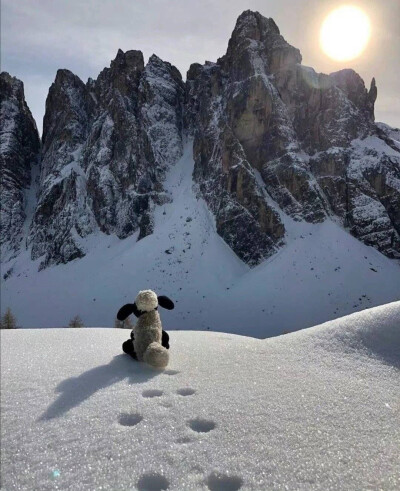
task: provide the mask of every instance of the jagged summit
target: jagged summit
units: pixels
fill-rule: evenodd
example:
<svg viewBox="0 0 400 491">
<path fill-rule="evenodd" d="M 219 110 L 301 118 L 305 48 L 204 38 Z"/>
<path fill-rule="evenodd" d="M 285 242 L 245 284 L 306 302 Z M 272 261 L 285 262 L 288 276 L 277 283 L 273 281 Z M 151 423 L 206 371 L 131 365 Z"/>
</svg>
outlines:
<svg viewBox="0 0 400 491">
<path fill-rule="evenodd" d="M 111 63 L 111 67 L 118 65 L 124 65 L 134 68 L 139 67 L 144 68 L 144 60 L 142 51 L 138 50 L 129 50 L 124 52 L 119 48 L 116 57 Z"/>
<path fill-rule="evenodd" d="M 253 11 L 248 9 L 248 10 L 242 12 L 237 19 L 232 37 L 236 35 L 250 38 L 255 40 L 260 41 L 266 32 L 276 35 L 280 35 L 279 29 L 275 22 L 272 18 L 267 18 L 263 16 L 257 11 Z"/>
<path fill-rule="evenodd" d="M 374 121 L 374 106 L 377 96 L 377 90 L 375 78 L 372 78 L 369 91 L 366 89 L 363 79 L 352 69 L 342 69 L 342 70 L 329 74 L 329 76 L 333 81 L 334 85 L 343 90 L 348 98 L 359 110 L 363 112 L 366 118 L 370 121 Z"/>
<path fill-rule="evenodd" d="M 272 18 L 263 17 L 260 13 L 247 10 L 242 13 L 238 18 L 230 39 L 228 45 L 226 56 L 227 58 L 237 57 L 240 52 L 247 49 L 262 51 L 264 55 L 269 62 L 269 69 L 272 73 L 278 70 L 287 64 L 301 63 L 302 58 L 299 50 L 288 44 L 281 34 L 278 27 Z"/>
<path fill-rule="evenodd" d="M 24 236 L 24 225 L 27 219 L 27 192 L 32 182 L 32 169 L 38 163 L 40 148 L 40 140 L 35 122 L 25 100 L 23 82 L 3 71 L 0 75 L 0 99 L 1 103 L 0 122 L 0 162 L 1 190 L 0 244 L 2 249 L 7 249 L 12 257 L 17 254 L 23 242 Z"/>
<path fill-rule="evenodd" d="M 373 108 L 377 92 L 374 80 L 368 93 L 361 78 L 352 70 L 344 70 L 328 75 L 316 73 L 312 68 L 302 66 L 300 52 L 285 41 L 272 19 L 265 18 L 256 12 L 246 11 L 239 17 L 228 45 L 227 53 L 213 65 L 192 65 L 188 73 L 186 87 L 187 95 L 186 118 L 189 131 L 194 135 L 195 163 L 194 177 L 204 198 L 216 216 L 217 231 L 241 258 L 250 264 L 255 264 L 272 254 L 286 242 L 286 215 L 294 219 L 317 223 L 335 216 L 357 236 L 369 244 L 373 244 L 390 256 L 399 257 L 399 224 L 392 211 L 392 204 L 398 200 L 399 186 L 393 185 L 397 164 L 381 165 L 382 159 L 388 163 L 384 148 L 376 141 L 379 149 L 361 172 L 359 161 L 363 160 L 363 143 L 354 143 L 369 138 L 369 143 L 377 136 Z M 384 191 L 375 185 L 370 176 L 377 175 L 377 169 L 383 169 L 388 186 Z"/>
<path fill-rule="evenodd" d="M 180 101 L 183 97 L 183 85 L 178 70 L 154 56 L 145 67 L 142 52 L 119 50 L 110 67 L 103 70 L 96 80 L 90 80 L 85 84 L 70 72 L 62 71 L 58 73 L 47 100 L 43 137 L 42 184 L 29 237 L 33 259 L 44 257 L 41 267 L 82 257 L 86 252 L 80 240 L 97 230 L 123 238 L 139 230 L 139 238 L 152 232 L 151 208 L 169 198 L 162 191 L 162 176 L 167 164 L 179 157 L 182 148 L 180 130 L 181 108 Z M 156 118 L 161 110 L 170 123 L 160 125 Z"/>
<path fill-rule="evenodd" d="M 96 80 L 89 79 L 86 84 L 68 70 L 59 70 L 47 97 L 41 153 L 37 141 L 31 146 L 21 143 L 36 160 L 41 157 L 40 180 L 37 202 L 32 201 L 33 217 L 25 224 L 23 236 L 33 259 L 40 259 L 41 268 L 70 261 L 90 253 L 82 240 L 94 233 L 114 234 L 122 240 L 136 233 L 138 240 L 154 232 L 154 210 L 171 199 L 163 184 L 166 173 L 181 158 L 184 139 L 192 137 L 194 165 L 193 178 L 198 198 L 203 198 L 214 218 L 217 232 L 242 261 L 251 266 L 257 265 L 290 243 L 292 222 L 320 223 L 327 220 L 335 220 L 357 237 L 390 257 L 400 257 L 399 220 L 400 194 L 399 175 L 400 155 L 391 132 L 374 124 L 374 105 L 377 94 L 375 78 L 367 91 L 362 78 L 350 68 L 326 76 L 302 65 L 300 51 L 286 42 L 274 20 L 248 10 L 238 17 L 225 54 L 214 63 L 191 64 L 185 84 L 176 67 L 152 54 L 146 65 L 141 50 L 118 51 L 108 68 L 103 69 Z M 30 181 L 27 177 L 9 199 L 9 208 L 25 210 L 25 190 Z M 15 231 L 6 234 L 5 248 L 15 249 L 16 230 L 10 217 L 4 227 Z M 2 119 L 14 121 L 15 115 L 5 104 Z M 33 141 L 32 131 L 26 128 L 26 141 Z M 2 83 L 2 89 L 7 96 L 10 84 Z"/>
</svg>

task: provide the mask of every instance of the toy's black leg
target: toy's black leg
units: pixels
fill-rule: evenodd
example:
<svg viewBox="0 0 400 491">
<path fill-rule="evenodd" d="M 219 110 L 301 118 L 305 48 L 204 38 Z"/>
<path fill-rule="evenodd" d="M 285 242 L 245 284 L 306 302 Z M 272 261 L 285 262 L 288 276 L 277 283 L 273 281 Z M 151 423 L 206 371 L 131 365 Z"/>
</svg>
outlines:
<svg viewBox="0 0 400 491">
<path fill-rule="evenodd" d="M 122 348 L 125 353 L 129 355 L 136 360 L 137 360 L 137 356 L 134 350 L 133 340 L 132 342 L 131 338 L 123 343 Z"/>
<path fill-rule="evenodd" d="M 162 331 L 162 346 L 166 348 L 167 349 L 169 349 L 169 336 L 167 332 L 163 330 Z"/>
</svg>

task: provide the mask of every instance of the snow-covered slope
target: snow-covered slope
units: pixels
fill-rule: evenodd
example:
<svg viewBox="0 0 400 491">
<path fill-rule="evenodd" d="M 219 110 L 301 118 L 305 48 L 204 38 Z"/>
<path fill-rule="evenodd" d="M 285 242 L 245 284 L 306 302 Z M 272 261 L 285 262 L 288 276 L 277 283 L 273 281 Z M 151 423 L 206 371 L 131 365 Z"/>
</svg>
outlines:
<svg viewBox="0 0 400 491">
<path fill-rule="evenodd" d="M 136 234 L 123 240 L 99 233 L 81 240 L 81 247 L 92 252 L 83 258 L 38 272 L 38 261 L 32 263 L 28 251 L 3 266 L 3 272 L 13 268 L 13 274 L 2 286 L 1 307 L 10 306 L 23 327 L 50 327 L 66 325 L 73 315 L 79 314 L 87 326 L 103 325 L 112 327 L 118 308 L 125 303 L 132 302 L 140 289 L 150 288 L 169 296 L 176 302 L 175 311 L 163 313 L 163 321 L 167 329 L 199 330 L 204 329 L 242 334 L 261 338 L 307 327 L 358 310 L 400 299 L 400 268 L 398 263 L 385 257 L 374 249 L 364 245 L 331 220 L 316 225 L 295 221 L 281 211 L 281 219 L 287 231 L 288 244 L 269 260 L 252 269 L 242 263 L 216 232 L 213 218 L 203 201 L 197 199 L 192 180 L 192 143 L 188 141 L 182 159 L 169 172 L 163 187 L 172 195 L 172 202 L 155 208 L 154 233 L 137 242 Z"/>
<path fill-rule="evenodd" d="M 267 340 L 208 332 L 171 332 L 171 364 L 163 373 L 155 371 L 121 353 L 120 347 L 129 332 L 115 329 L 80 329 L 22 330 L 1 332 L 2 406 L 1 436 L 2 484 L 5 490 L 111 490 L 120 489 L 159 490 L 316 489 L 321 490 L 400 489 L 400 399 L 400 301 L 343 318 L 313 328 Z"/>
</svg>

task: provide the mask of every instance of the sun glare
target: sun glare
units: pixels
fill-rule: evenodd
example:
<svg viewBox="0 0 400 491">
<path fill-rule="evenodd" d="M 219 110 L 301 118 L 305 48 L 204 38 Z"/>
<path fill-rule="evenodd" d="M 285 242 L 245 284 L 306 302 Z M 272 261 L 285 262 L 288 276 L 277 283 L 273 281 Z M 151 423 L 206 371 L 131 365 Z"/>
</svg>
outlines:
<svg viewBox="0 0 400 491">
<path fill-rule="evenodd" d="M 322 50 L 331 58 L 338 61 L 347 61 L 356 58 L 363 52 L 367 45 L 370 37 L 371 28 L 369 19 L 366 13 L 358 7 L 352 6 L 342 6 L 332 11 L 325 19 L 321 27 L 320 34 L 320 42 Z"/>
</svg>

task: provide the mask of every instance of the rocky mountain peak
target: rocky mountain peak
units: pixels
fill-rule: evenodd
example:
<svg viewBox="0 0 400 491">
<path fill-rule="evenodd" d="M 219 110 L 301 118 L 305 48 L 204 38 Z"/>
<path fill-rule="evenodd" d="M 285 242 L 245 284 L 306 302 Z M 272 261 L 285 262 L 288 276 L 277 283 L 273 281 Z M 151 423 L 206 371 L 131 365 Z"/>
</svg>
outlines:
<svg viewBox="0 0 400 491">
<path fill-rule="evenodd" d="M 124 52 L 119 48 L 115 59 L 111 61 L 111 65 L 110 66 L 111 70 L 122 72 L 131 71 L 142 71 L 144 67 L 144 62 L 143 53 L 138 50 L 129 50 Z"/>
<path fill-rule="evenodd" d="M 292 238 L 290 227 L 293 222 L 319 223 L 332 217 L 355 236 L 391 257 L 400 257 L 400 176 L 400 154 L 393 133 L 374 124 L 374 103 L 378 94 L 374 78 L 368 91 L 360 76 L 354 70 L 346 69 L 327 75 L 301 65 L 301 53 L 286 41 L 273 20 L 248 10 L 240 15 L 230 38 L 226 54 L 216 61 L 191 64 L 185 84 L 176 67 L 153 54 L 145 65 L 141 50 L 119 51 L 110 66 L 85 84 L 69 70 L 59 70 L 49 92 L 44 120 L 40 188 L 27 241 L 34 259 L 41 258 L 41 267 L 73 260 L 87 254 L 85 237 L 93 233 L 113 234 L 122 239 L 134 234 L 140 239 L 152 233 L 155 207 L 170 201 L 172 194 L 164 186 L 166 173 L 181 157 L 185 137 L 193 138 L 194 182 L 197 196 L 203 199 L 214 216 L 216 231 L 242 260 L 252 266 L 271 256 Z M 4 73 L 0 80 L 2 99 L 2 144 L 9 192 L 2 226 L 10 240 L 21 235 L 24 212 L 24 189 L 29 185 L 31 161 L 40 155 L 37 131 L 24 100 L 22 83 Z"/>
<path fill-rule="evenodd" d="M 261 63 L 266 65 L 267 72 L 271 74 L 283 69 L 301 62 L 302 57 L 299 50 L 290 45 L 283 37 L 280 33 L 279 29 L 273 19 L 264 17 L 258 12 L 247 10 L 240 15 L 230 38 L 226 55 L 218 62 L 222 64 L 224 68 L 232 73 L 240 80 L 242 79 L 251 71 L 257 70 L 257 66 Z M 257 58 L 256 67 L 254 64 L 255 57 Z"/>
<path fill-rule="evenodd" d="M 153 53 L 150 57 L 148 61 L 148 64 L 153 65 L 162 65 L 166 64 L 171 66 L 169 63 L 163 60 L 155 54 Z"/>
<path fill-rule="evenodd" d="M 42 138 L 43 152 L 45 154 L 54 139 L 55 135 L 66 143 L 77 138 L 81 140 L 85 137 L 87 122 L 87 113 L 92 102 L 88 99 L 84 82 L 76 75 L 66 69 L 61 69 L 57 71 L 55 81 L 51 86 L 46 101 L 46 110 L 43 122 L 43 134 Z M 41 170 L 45 170 L 45 176 L 49 170 L 43 165 Z"/>
<path fill-rule="evenodd" d="M 141 75 L 144 69 L 144 60 L 142 51 L 131 50 L 124 53 L 120 48 L 114 60 L 111 61 L 110 68 L 106 68 L 102 70 L 94 84 L 95 92 L 100 99 L 112 99 L 112 90 L 116 89 L 119 95 L 131 99 L 133 95 L 137 90 Z M 136 104 L 136 100 L 133 96 L 132 107 Z"/>
<path fill-rule="evenodd" d="M 4 97 L 15 97 L 22 100 L 23 94 L 23 82 L 16 78 L 12 76 L 7 72 L 1 72 L 0 77 L 0 84 L 1 92 Z"/>
<path fill-rule="evenodd" d="M 263 16 L 257 11 L 246 10 L 242 12 L 238 18 L 232 34 L 232 38 L 237 38 L 242 37 L 257 40 L 255 41 L 260 41 L 265 37 L 267 33 L 271 35 L 279 36 L 280 32 L 278 27 L 272 18 L 267 18 Z"/>
<path fill-rule="evenodd" d="M 27 193 L 31 184 L 33 167 L 38 164 L 40 147 L 40 140 L 35 122 L 25 100 L 23 82 L 3 71 L 0 75 L 0 99 L 1 103 L 0 118 L 0 164 L 1 186 L 0 207 L 1 211 L 0 222 L 0 243 L 2 250 L 2 257 L 8 257 L 9 253 L 14 254 L 19 250 L 22 243 L 24 223 L 27 217 Z"/>
<path fill-rule="evenodd" d="M 79 77 L 69 70 L 67 69 L 58 69 L 56 75 L 54 83 L 55 86 L 61 86 L 72 85 L 76 84 L 83 83 Z"/>
<path fill-rule="evenodd" d="M 115 59 L 99 75 L 96 80 L 88 80 L 86 85 L 75 75 L 67 70 L 60 70 L 50 89 L 47 100 L 43 138 L 43 153 L 41 175 L 41 187 L 29 237 L 34 260 L 42 256 L 41 268 L 56 263 L 67 262 L 85 255 L 84 237 L 97 231 L 125 238 L 137 231 L 139 239 L 152 232 L 152 208 L 168 199 L 162 188 L 162 180 L 166 169 L 179 158 L 182 151 L 182 110 L 184 87 L 181 76 L 176 68 L 154 55 L 145 68 L 142 51 L 125 51 L 119 50 Z"/>
<path fill-rule="evenodd" d="M 371 81 L 370 88 L 368 94 L 368 98 L 367 103 L 369 107 L 369 110 L 372 120 L 375 120 L 374 109 L 374 105 L 377 98 L 377 88 L 375 78 L 373 77 Z"/>
<path fill-rule="evenodd" d="M 18 104 L 18 110 L 22 112 L 28 124 L 32 127 L 32 131 L 37 132 L 36 123 L 25 100 L 24 85 L 22 81 L 5 71 L 0 73 L 0 88 L 3 116 L 5 118 L 9 117 L 8 109 L 14 104 Z M 5 126 L 2 130 L 4 135 L 8 133 L 9 127 Z"/>
<path fill-rule="evenodd" d="M 371 82 L 371 86 L 368 92 L 366 88 L 363 79 L 352 69 L 344 69 L 337 72 L 332 73 L 328 76 L 333 80 L 335 86 L 344 91 L 348 99 L 362 112 L 372 121 L 374 120 L 374 105 L 377 95 L 377 91 L 375 79 L 373 78 Z"/>
<path fill-rule="evenodd" d="M 192 65 L 187 75 L 185 119 L 194 137 L 195 179 L 202 195 L 216 216 L 217 231 L 240 257 L 249 264 L 256 264 L 272 253 L 284 243 L 286 234 L 281 218 L 281 210 L 296 221 L 321 222 L 329 216 L 335 216 L 358 237 L 368 243 L 375 244 L 388 255 L 398 258 L 400 249 L 398 232 L 400 225 L 393 212 L 399 191 L 394 183 L 398 158 L 391 164 L 381 166 L 382 159 L 388 162 L 383 153 L 376 152 L 374 159 L 365 159 L 372 150 L 352 143 L 376 134 L 373 118 L 373 107 L 376 97 L 375 80 L 368 92 L 361 77 L 353 70 L 344 70 L 328 75 L 316 73 L 312 68 L 301 66 L 301 53 L 283 38 L 274 21 L 249 10 L 240 15 L 229 42 L 227 53 L 214 64 Z M 380 188 L 377 168 L 385 169 L 387 188 Z M 364 170 L 360 170 L 360 161 L 364 163 Z"/>
<path fill-rule="evenodd" d="M 151 71 L 155 74 L 157 73 L 164 78 L 171 77 L 179 83 L 183 84 L 182 80 L 182 76 L 178 69 L 170 63 L 159 58 L 156 54 L 152 54 L 150 57 L 148 62 L 146 66 L 146 71 Z M 161 74 L 164 73 L 164 75 Z"/>
</svg>

